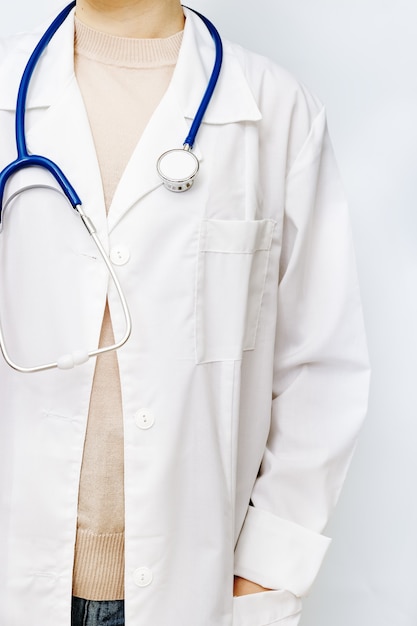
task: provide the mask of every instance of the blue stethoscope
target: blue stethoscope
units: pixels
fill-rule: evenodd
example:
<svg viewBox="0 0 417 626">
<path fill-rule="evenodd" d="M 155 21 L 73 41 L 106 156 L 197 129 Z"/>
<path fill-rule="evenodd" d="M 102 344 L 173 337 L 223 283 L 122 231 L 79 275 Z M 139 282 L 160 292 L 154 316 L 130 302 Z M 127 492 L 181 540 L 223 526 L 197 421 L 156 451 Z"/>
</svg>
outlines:
<svg viewBox="0 0 417 626">
<path fill-rule="evenodd" d="M 119 296 L 125 320 L 125 331 L 121 340 L 110 346 L 89 351 L 79 351 L 61 356 L 55 362 L 29 367 L 18 366 L 11 358 L 6 348 L 2 327 L 0 322 L 0 348 L 7 363 L 15 370 L 25 373 L 31 373 L 55 368 L 68 369 L 85 362 L 91 357 L 107 352 L 118 349 L 126 343 L 131 333 L 131 318 L 126 299 L 111 262 L 96 232 L 94 225 L 83 209 L 82 202 L 73 186 L 58 165 L 46 157 L 29 153 L 26 145 L 25 126 L 26 101 L 31 78 L 41 56 L 54 35 L 77 3 L 73 1 L 61 11 L 45 32 L 30 56 L 22 76 L 18 91 L 16 108 L 15 129 L 17 158 L 0 172 L 0 232 L 3 231 L 4 213 L 14 198 L 25 190 L 41 187 L 63 192 L 74 209 L 78 214 L 92 238 L 108 270 Z M 199 169 L 199 162 L 192 149 L 206 110 L 213 95 L 222 65 L 223 51 L 220 35 L 212 23 L 204 16 L 194 10 L 190 9 L 200 17 L 207 27 L 215 44 L 215 63 L 205 92 L 182 148 L 175 148 L 163 153 L 158 160 L 156 166 L 165 188 L 173 192 L 184 192 L 191 188 Z M 3 206 L 3 199 L 6 183 L 17 171 L 34 166 L 48 170 L 58 183 L 60 189 L 46 185 L 33 185 L 26 187 L 11 195 Z"/>
</svg>

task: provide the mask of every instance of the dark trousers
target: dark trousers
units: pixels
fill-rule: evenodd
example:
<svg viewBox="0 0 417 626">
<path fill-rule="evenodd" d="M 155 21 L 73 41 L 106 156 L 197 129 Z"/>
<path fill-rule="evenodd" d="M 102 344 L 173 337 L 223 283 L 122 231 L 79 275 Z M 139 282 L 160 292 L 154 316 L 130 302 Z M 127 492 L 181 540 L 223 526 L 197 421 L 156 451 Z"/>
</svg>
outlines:
<svg viewBox="0 0 417 626">
<path fill-rule="evenodd" d="M 125 622 L 124 617 L 124 600 L 110 601 L 94 601 L 73 597 L 72 601 L 71 620 L 71 626 L 124 626 Z"/>
</svg>

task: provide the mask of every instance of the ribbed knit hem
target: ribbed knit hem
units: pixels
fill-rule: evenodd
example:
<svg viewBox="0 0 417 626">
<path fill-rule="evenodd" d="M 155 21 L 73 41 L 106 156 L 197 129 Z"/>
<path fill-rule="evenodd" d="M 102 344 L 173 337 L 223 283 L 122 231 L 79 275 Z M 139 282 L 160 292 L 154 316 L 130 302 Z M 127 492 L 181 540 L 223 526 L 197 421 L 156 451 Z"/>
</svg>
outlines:
<svg viewBox="0 0 417 626">
<path fill-rule="evenodd" d="M 88 600 L 120 600 L 124 598 L 124 533 L 104 534 L 96 534 L 86 530 L 78 529 L 77 534 L 73 576 L 73 595 Z"/>
<path fill-rule="evenodd" d="M 143 68 L 161 67 L 165 65 L 175 65 L 177 60 L 183 37 L 183 31 L 166 38 L 153 38 L 145 39 L 116 36 L 93 29 L 75 18 L 75 53 L 104 64 L 124 67 Z"/>
</svg>

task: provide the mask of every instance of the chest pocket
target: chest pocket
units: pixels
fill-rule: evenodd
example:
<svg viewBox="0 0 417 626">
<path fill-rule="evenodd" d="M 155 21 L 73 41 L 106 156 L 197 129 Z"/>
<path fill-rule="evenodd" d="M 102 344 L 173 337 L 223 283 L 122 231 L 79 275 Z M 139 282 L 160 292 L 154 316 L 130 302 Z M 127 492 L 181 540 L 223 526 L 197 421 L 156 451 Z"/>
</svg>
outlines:
<svg viewBox="0 0 417 626">
<path fill-rule="evenodd" d="M 273 232 L 276 222 L 272 220 L 256 220 L 252 221 L 207 219 L 202 222 L 200 234 L 196 302 L 196 357 L 198 363 L 242 358 L 242 351 L 254 349 Z"/>
</svg>

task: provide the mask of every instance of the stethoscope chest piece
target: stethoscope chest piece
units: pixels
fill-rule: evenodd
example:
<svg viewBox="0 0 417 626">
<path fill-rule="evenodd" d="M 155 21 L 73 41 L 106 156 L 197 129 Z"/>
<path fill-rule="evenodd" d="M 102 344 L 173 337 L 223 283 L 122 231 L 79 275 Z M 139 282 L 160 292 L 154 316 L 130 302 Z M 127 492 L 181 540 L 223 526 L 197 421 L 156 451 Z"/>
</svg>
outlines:
<svg viewBox="0 0 417 626">
<path fill-rule="evenodd" d="M 157 169 L 165 188 L 173 192 L 182 192 L 186 191 L 192 187 L 196 175 L 199 169 L 199 162 L 196 156 L 186 147 L 182 148 L 172 149 L 162 154 L 157 161 Z"/>
</svg>

